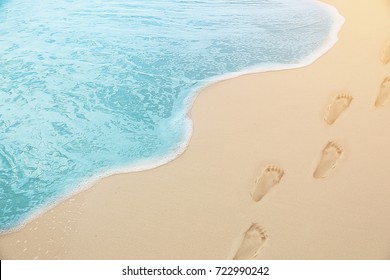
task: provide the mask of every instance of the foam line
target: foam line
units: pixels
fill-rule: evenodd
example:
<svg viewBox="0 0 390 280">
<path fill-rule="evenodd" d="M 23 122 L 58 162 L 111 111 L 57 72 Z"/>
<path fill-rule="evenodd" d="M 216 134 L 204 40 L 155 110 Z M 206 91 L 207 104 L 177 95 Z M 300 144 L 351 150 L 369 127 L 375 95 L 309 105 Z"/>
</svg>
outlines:
<svg viewBox="0 0 390 280">
<path fill-rule="evenodd" d="M 335 45 L 338 40 L 338 34 L 345 21 L 345 19 L 338 11 L 335 7 L 320 1 L 313 1 L 319 4 L 333 16 L 334 22 L 328 37 L 319 48 L 300 62 L 295 64 L 260 65 L 256 65 L 249 67 L 237 72 L 228 73 L 223 75 L 213 77 L 207 80 L 201 85 L 195 88 L 192 93 L 187 99 L 186 105 L 182 112 L 176 118 L 176 122 L 181 118 L 185 118 L 186 128 L 184 139 L 182 143 L 168 154 L 162 158 L 158 158 L 139 161 L 123 168 L 108 170 L 90 178 L 77 185 L 74 189 L 67 194 L 60 197 L 52 203 L 42 206 L 35 211 L 29 213 L 28 217 L 25 218 L 22 223 L 6 230 L 0 230 L 0 234 L 5 234 L 19 230 L 32 220 L 36 218 L 71 197 L 93 186 L 103 178 L 118 174 L 136 172 L 153 169 L 168 163 L 179 157 L 187 148 L 192 135 L 193 127 L 192 121 L 188 115 L 195 100 L 201 90 L 209 86 L 214 83 L 230 79 L 249 74 L 294 69 L 304 67 L 310 65 L 331 49 Z"/>
</svg>

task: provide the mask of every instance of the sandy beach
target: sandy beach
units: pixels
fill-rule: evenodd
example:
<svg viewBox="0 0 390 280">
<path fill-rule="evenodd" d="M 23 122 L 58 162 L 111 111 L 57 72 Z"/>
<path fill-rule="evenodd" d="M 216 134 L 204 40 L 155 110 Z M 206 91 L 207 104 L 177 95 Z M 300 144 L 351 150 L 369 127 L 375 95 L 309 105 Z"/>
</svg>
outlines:
<svg viewBox="0 0 390 280">
<path fill-rule="evenodd" d="M 245 75 L 213 84 L 201 91 L 194 103 L 190 115 L 193 122 L 193 134 L 187 150 L 175 160 L 158 168 L 141 172 L 116 175 L 103 179 L 94 186 L 61 203 L 27 224 L 21 230 L 0 236 L 0 259 L 246 259 L 390 259 L 390 101 L 386 103 L 390 93 L 390 0 L 367 1 L 327 0 L 325 2 L 335 7 L 346 20 L 339 34 L 339 40 L 332 49 L 312 64 L 303 68 Z"/>
</svg>

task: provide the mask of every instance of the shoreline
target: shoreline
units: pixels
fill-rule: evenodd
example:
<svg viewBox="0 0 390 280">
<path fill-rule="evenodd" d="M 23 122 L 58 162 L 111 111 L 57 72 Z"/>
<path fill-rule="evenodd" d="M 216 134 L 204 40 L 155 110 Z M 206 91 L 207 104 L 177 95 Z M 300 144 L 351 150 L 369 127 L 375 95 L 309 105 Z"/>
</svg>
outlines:
<svg viewBox="0 0 390 280">
<path fill-rule="evenodd" d="M 21 229 L 27 224 L 48 211 L 54 208 L 59 204 L 92 187 L 105 178 L 117 175 L 135 172 L 140 172 L 154 169 L 169 163 L 182 155 L 188 147 L 193 133 L 193 121 L 190 116 L 192 108 L 197 97 L 207 88 L 217 83 L 247 75 L 269 72 L 290 70 L 309 66 L 330 50 L 339 40 L 338 35 L 342 27 L 345 22 L 345 18 L 338 12 L 337 8 L 319 0 L 311 0 L 322 6 L 331 14 L 335 21 L 330 31 L 327 39 L 323 42 L 319 48 L 303 59 L 299 62 L 294 64 L 279 64 L 251 66 L 236 72 L 232 72 L 217 76 L 212 77 L 206 80 L 200 85 L 194 89 L 193 93 L 189 94 L 186 108 L 182 111 L 186 111 L 185 118 L 187 125 L 185 136 L 183 141 L 178 147 L 162 158 L 143 160 L 122 168 L 109 170 L 99 173 L 92 177 L 82 182 L 75 187 L 70 192 L 65 195 L 61 196 L 49 205 L 44 206 L 31 213 L 23 222 L 7 230 L 0 230 L 0 236 L 15 232 Z"/>
<path fill-rule="evenodd" d="M 122 168 L 109 170 L 98 174 L 80 183 L 64 196 L 61 196 L 57 199 L 52 204 L 41 207 L 29 215 L 21 224 L 6 230 L 0 230 L 0 236 L 20 230 L 27 224 L 64 201 L 92 187 L 105 178 L 112 176 L 135 172 L 139 172 L 153 169 L 169 163 L 182 155 L 188 147 L 193 131 L 193 122 L 190 116 L 191 109 L 198 95 L 204 90 L 214 84 L 246 75 L 268 72 L 290 70 L 308 66 L 312 64 L 332 48 L 339 40 L 338 35 L 342 27 L 345 22 L 345 18 L 338 12 L 336 8 L 321 1 L 313 0 L 321 5 L 331 13 L 335 21 L 327 39 L 323 42 L 319 48 L 306 57 L 300 62 L 293 64 L 272 64 L 272 66 L 263 65 L 253 66 L 234 72 L 212 77 L 204 81 L 202 85 L 198 86 L 188 97 L 187 105 L 184 111 L 186 110 L 185 121 L 188 125 L 184 140 L 178 147 L 164 157 L 155 159 L 143 160 Z"/>
<path fill-rule="evenodd" d="M 236 98 L 234 99 L 234 96 L 243 89 L 249 89 L 254 93 L 260 84 L 263 86 L 263 82 L 265 85 L 263 88 L 270 90 L 274 90 L 276 84 L 278 86 L 285 90 L 291 90 L 288 85 L 281 85 L 278 81 L 282 78 L 288 79 L 290 85 L 295 89 L 293 90 L 296 94 L 299 88 L 302 88 L 302 84 L 304 84 L 301 79 L 301 86 L 295 80 L 303 75 L 308 77 L 306 79 L 308 79 L 315 76 L 309 68 L 316 68 L 312 65 L 292 70 L 262 72 L 258 74 L 245 74 L 239 77 L 229 78 L 229 79 L 215 82 L 201 89 L 202 94 L 199 94 L 199 91 L 195 94 L 194 102 L 197 105 L 191 106 L 192 108 L 188 115 L 194 120 L 194 139 L 190 139 L 188 148 L 178 159 L 172 161 L 168 164 L 155 169 L 148 170 L 144 172 L 139 172 L 143 174 L 115 174 L 98 182 L 96 187 L 86 190 L 77 194 L 73 201 L 78 201 L 76 207 L 69 201 L 62 202 L 61 205 L 54 207 L 54 212 L 50 212 L 44 214 L 36 220 L 35 223 L 38 223 L 37 229 L 34 229 L 35 226 L 32 226 L 33 230 L 28 229 L 27 226 L 20 230 L 12 233 L 6 233 L 0 237 L 0 257 L 9 256 L 18 256 L 18 258 L 30 258 L 29 255 L 34 246 L 32 245 L 27 249 L 32 249 L 26 251 L 19 249 L 17 244 L 23 243 L 14 243 L 24 238 L 29 241 L 28 244 L 32 243 L 37 244 L 43 240 L 44 236 L 52 236 L 52 229 L 47 228 L 45 230 L 45 226 L 48 221 L 51 222 L 53 216 L 58 218 L 62 215 L 62 221 L 67 221 L 66 211 L 74 212 L 77 208 L 83 218 L 76 218 L 77 225 L 72 226 L 72 229 L 77 229 L 77 232 L 67 231 L 56 232 L 57 240 L 61 240 L 61 236 L 71 242 L 73 240 L 71 244 L 65 242 L 67 246 L 56 248 L 58 254 L 51 254 L 51 251 L 49 252 L 48 258 L 77 258 L 77 255 L 79 258 L 91 257 L 85 249 L 80 248 L 77 253 L 76 245 L 82 245 L 81 241 L 74 242 L 74 238 L 80 238 L 82 240 L 91 235 L 89 234 L 85 223 L 82 223 L 91 219 L 85 217 L 93 217 L 94 210 L 104 202 L 104 196 L 112 196 L 115 191 L 122 191 L 122 194 L 135 194 L 138 198 L 142 198 L 141 200 L 143 203 L 137 205 L 144 208 L 146 219 L 143 221 L 144 218 L 140 216 L 135 218 L 139 222 L 137 224 L 139 226 L 143 224 L 143 222 L 150 221 L 151 223 L 153 225 L 157 222 L 151 213 L 148 213 L 147 208 L 150 207 L 150 211 L 158 216 L 162 214 L 156 209 L 169 210 L 169 212 L 174 215 L 166 215 L 167 225 L 160 224 L 162 226 L 144 226 L 145 228 L 139 232 L 131 229 L 130 232 L 134 233 L 130 235 L 133 241 L 133 245 L 135 240 L 143 240 L 140 245 L 135 244 L 136 251 L 133 255 L 136 258 L 151 258 L 147 256 L 153 256 L 151 249 L 152 247 L 147 242 L 147 237 L 152 237 L 153 235 L 150 234 L 145 234 L 145 231 L 148 227 L 160 232 L 162 231 L 166 234 L 161 237 L 161 235 L 158 236 L 161 242 L 169 241 L 165 243 L 173 244 L 167 232 L 172 233 L 172 229 L 180 232 L 181 241 L 194 239 L 199 241 L 199 237 L 193 235 L 197 233 L 206 233 L 207 231 L 203 231 L 197 227 L 195 233 L 188 232 L 189 231 L 181 228 L 179 222 L 186 224 L 187 226 L 191 226 L 185 223 L 185 216 L 194 217 L 194 215 L 188 215 L 198 213 L 198 219 L 209 221 L 210 217 L 203 216 L 207 214 L 198 211 L 196 209 L 191 208 L 181 201 L 184 197 L 191 200 L 193 196 L 198 198 L 198 203 L 206 201 L 210 202 L 207 205 L 211 207 L 207 207 L 211 212 L 217 212 L 222 215 L 218 215 L 218 217 L 226 215 L 225 211 L 231 214 L 226 216 L 235 217 L 232 228 L 217 222 L 215 219 L 211 219 L 219 225 L 217 232 L 222 233 L 225 232 L 226 236 L 222 236 L 223 242 L 220 241 L 215 249 L 210 249 L 211 241 L 205 242 L 205 241 L 199 243 L 205 245 L 201 248 L 206 249 L 205 252 L 199 251 L 197 248 L 194 248 L 195 244 L 190 248 L 193 254 L 187 254 L 181 250 L 183 250 L 183 243 L 175 248 L 171 247 L 171 251 L 165 254 L 163 251 L 159 250 L 157 254 L 157 258 L 172 258 L 172 256 L 179 256 L 181 255 L 185 257 L 187 256 L 195 256 L 195 258 L 199 258 L 199 256 L 204 256 L 205 258 L 223 257 L 227 257 L 226 250 L 232 249 L 229 246 L 221 246 L 232 242 L 232 237 L 240 238 L 242 232 L 247 227 L 249 220 L 253 222 L 259 220 L 270 231 L 271 238 L 273 237 L 280 241 L 283 239 L 280 232 L 279 233 L 273 229 L 278 227 L 276 226 L 279 223 L 270 221 L 265 214 L 257 212 L 261 210 L 269 215 L 273 212 L 271 210 L 275 211 L 275 205 L 279 219 L 286 210 L 279 206 L 283 205 L 283 204 L 294 205 L 294 202 L 291 202 L 291 195 L 295 194 L 287 190 L 287 194 L 285 196 L 281 196 L 282 188 L 272 193 L 272 196 L 267 196 L 263 205 L 251 204 L 250 200 L 247 200 L 247 196 L 243 196 L 240 191 L 245 190 L 246 185 L 251 185 L 248 179 L 257 176 L 258 170 L 263 165 L 271 161 L 286 167 L 290 167 L 285 169 L 287 169 L 286 176 L 290 176 L 292 174 L 290 170 L 297 171 L 293 166 L 298 158 L 296 156 L 292 156 L 290 150 L 287 151 L 286 146 L 293 148 L 295 146 L 288 143 L 283 146 L 276 136 L 276 141 L 269 141 L 264 138 L 269 135 L 254 134 L 254 138 L 258 140 L 262 140 L 261 142 L 265 147 L 272 147 L 280 150 L 279 151 L 274 150 L 275 156 L 270 151 L 263 151 L 258 147 L 253 150 L 262 151 L 263 154 L 260 159 L 252 159 L 253 147 L 256 147 L 253 144 L 247 146 L 245 160 L 243 159 L 238 162 L 237 165 L 228 162 L 225 163 L 230 158 L 225 156 L 226 151 L 234 152 L 233 155 L 240 157 L 240 148 L 244 142 L 245 145 L 246 140 L 238 139 L 237 132 L 247 131 L 247 129 L 242 128 L 240 122 L 231 118 L 226 120 L 220 117 L 223 115 L 226 117 L 232 108 L 226 109 L 221 108 L 220 111 L 212 114 L 204 115 L 208 108 L 211 107 L 209 102 L 204 101 L 207 98 L 213 101 L 211 104 L 218 104 L 218 101 L 214 101 L 217 99 L 224 99 L 223 104 L 226 105 Z M 210 175 L 211 169 L 214 170 L 214 174 L 224 174 L 227 171 L 230 172 L 239 170 L 240 166 L 247 163 L 248 166 L 245 172 L 239 171 L 245 173 L 240 175 L 231 175 L 236 178 L 228 180 L 226 178 L 219 178 L 222 182 L 217 182 L 217 178 L 208 175 L 207 180 L 199 180 L 200 184 L 207 184 L 212 181 L 210 185 L 219 189 L 217 192 L 210 191 L 208 188 L 199 188 L 199 192 L 185 193 L 173 186 L 169 178 L 174 178 L 178 172 L 180 176 L 180 171 L 184 172 L 186 175 L 176 183 L 180 184 L 184 182 L 194 187 L 198 184 L 184 179 L 198 178 L 192 174 L 185 168 L 179 166 L 183 161 L 192 162 L 188 160 L 188 152 L 193 154 L 194 147 L 191 147 L 191 142 L 198 148 L 197 153 L 202 153 L 202 148 L 199 148 L 202 144 L 210 154 L 213 154 L 215 149 L 219 150 L 217 139 L 221 140 L 221 137 L 217 137 L 218 132 L 222 132 L 222 135 L 228 135 L 229 138 L 234 138 L 233 140 L 222 137 L 226 143 L 220 145 L 225 145 L 226 150 L 223 153 L 219 153 L 219 158 L 212 161 L 213 163 L 212 168 L 207 165 L 210 163 L 207 155 L 201 157 L 203 159 L 200 161 L 193 161 L 195 166 L 195 175 L 199 174 L 200 177 L 202 174 Z M 307 155 L 310 154 L 311 156 L 308 157 L 310 161 L 310 157 L 312 157 L 312 160 L 316 160 L 316 156 L 318 156 L 321 146 L 323 144 L 328 140 L 329 136 L 325 137 L 331 128 L 337 136 L 334 138 L 341 139 L 341 142 L 346 141 L 346 136 L 343 136 L 342 130 L 340 130 L 340 126 L 330 128 L 329 127 L 322 127 L 320 122 L 315 124 L 319 127 L 313 134 L 319 134 L 319 137 L 313 137 L 318 141 L 321 138 L 320 143 L 316 143 L 317 145 L 309 144 L 310 153 L 306 152 L 302 153 Z M 112 245 L 112 242 L 114 242 L 115 248 L 122 251 L 118 255 L 111 255 L 112 258 L 129 256 L 118 247 L 115 240 L 107 241 L 108 236 L 119 239 L 123 241 L 125 237 L 121 235 L 123 233 L 129 234 L 129 224 L 127 224 L 127 230 L 125 226 L 121 229 L 119 231 L 121 234 L 118 234 L 115 230 L 104 229 L 104 225 L 97 228 L 97 232 L 105 233 L 106 238 L 100 238 L 99 241 L 106 240 L 106 242 Z M 311 102 L 308 103 L 310 106 L 315 108 L 305 108 L 310 110 L 307 114 L 303 111 L 289 110 L 300 116 L 314 116 L 316 123 L 321 114 L 321 109 L 323 109 L 325 100 L 315 100 L 304 95 L 296 96 L 297 99 L 304 97 L 309 98 Z M 268 103 L 273 105 L 276 111 L 282 111 L 285 112 L 283 109 L 286 109 L 283 105 L 278 107 L 280 100 L 284 100 L 285 103 L 288 102 L 299 108 L 299 103 L 293 101 L 295 98 L 284 96 L 278 93 L 276 97 L 257 97 L 251 94 L 252 101 L 268 100 Z M 324 90 L 320 86 L 319 91 L 323 92 L 322 96 L 316 96 L 320 98 L 321 97 L 323 98 L 332 93 L 329 91 L 329 88 L 333 88 L 333 90 L 338 90 L 344 84 L 345 87 L 351 88 L 353 85 L 349 79 L 342 80 L 341 78 L 337 82 L 338 86 L 331 87 L 325 83 L 324 87 L 326 87 Z M 269 249 L 260 254 L 259 257 L 266 258 L 270 256 L 271 258 L 278 258 L 279 255 L 280 257 L 294 255 L 294 252 L 289 252 L 290 254 L 283 254 L 283 248 L 279 248 L 279 250 L 272 251 L 271 248 L 272 246 L 267 246 L 265 249 Z M 171 216 L 175 216 L 170 208 L 165 203 L 174 202 L 181 206 L 182 212 L 187 215 L 181 216 L 178 222 L 172 221 Z M 217 122 L 218 126 L 223 125 L 224 122 L 231 122 L 234 128 L 227 126 L 215 133 L 210 133 L 213 130 L 207 122 Z M 270 110 L 271 108 L 263 108 L 266 111 L 265 114 L 259 114 L 260 116 L 269 116 L 262 119 L 275 121 L 275 124 L 280 124 L 270 117 L 276 117 L 277 120 L 281 121 L 280 116 L 275 116 Z M 242 209 L 245 215 L 227 211 L 223 205 L 236 205 L 236 209 Z M 134 182 L 140 186 L 151 187 L 143 190 L 138 187 L 134 191 L 131 190 L 123 190 L 127 185 L 131 185 Z M 108 224 L 114 226 L 113 229 L 120 227 L 119 224 L 112 224 L 112 221 L 106 219 L 112 219 L 109 214 L 102 218 L 102 224 Z M 316 198 L 315 202 L 325 207 L 326 203 L 317 196 L 315 196 L 315 190 L 312 189 L 308 192 Z M 161 192 L 167 189 L 179 195 L 177 198 L 168 197 Z M 210 200 L 210 198 L 204 196 L 210 192 L 220 198 L 223 197 L 222 202 L 220 201 Z M 303 125 L 298 126 L 297 131 L 304 132 L 307 134 L 307 130 L 304 129 L 306 124 L 308 127 L 312 124 L 305 120 Z M 328 57 L 331 55 L 329 53 L 325 53 L 320 60 L 321 64 L 332 64 L 329 60 L 325 61 L 325 56 Z M 236 93 L 228 94 L 226 98 L 220 93 L 228 90 L 232 87 Z M 236 194 L 238 201 L 235 201 L 233 198 L 228 197 L 222 193 L 221 190 L 227 191 L 229 195 Z M 272 130 L 274 127 L 267 125 L 263 129 L 271 129 L 272 135 L 281 135 L 279 132 Z M 335 178 L 341 179 L 342 182 L 348 182 L 345 177 L 342 176 L 344 174 L 336 173 Z M 328 76 L 325 76 L 325 80 L 331 81 L 329 77 L 334 77 L 332 71 L 324 71 Z M 307 178 L 301 177 L 300 179 L 304 179 L 304 182 L 300 184 L 306 184 L 306 185 L 315 184 Z M 127 213 L 132 213 L 133 210 L 135 213 L 138 213 L 136 205 L 130 207 L 132 211 Z M 282 126 L 282 129 L 288 129 L 293 124 L 290 121 L 287 126 L 286 125 Z M 162 185 L 165 189 L 159 191 L 153 186 L 157 184 L 160 188 L 162 183 Z M 317 85 L 304 85 L 304 87 L 314 89 L 317 88 Z M 226 183 L 229 187 L 227 189 L 219 187 L 219 184 Z M 155 247 L 165 248 L 163 244 L 156 244 L 156 242 L 152 242 Z M 51 234 L 40 234 L 41 238 L 36 239 L 37 232 L 45 233 L 51 232 Z M 306 218 L 310 223 L 316 221 L 309 215 Z M 252 115 L 243 119 L 255 122 Z M 333 176 L 326 181 L 336 184 L 335 180 Z M 142 249 L 142 244 L 149 248 L 149 251 L 145 252 Z M 326 1 L 331 3 L 337 3 L 341 5 L 344 1 Z M 207 116 L 216 116 L 220 118 L 217 118 L 212 121 Z M 288 180 L 284 178 L 282 182 L 284 189 L 286 187 L 286 181 Z M 157 194 L 162 195 L 165 199 L 161 202 Z M 295 159 L 293 162 L 285 159 L 289 156 Z M 116 201 L 115 196 L 109 199 L 112 203 L 110 205 Z M 320 186 L 326 184 L 324 181 L 314 183 L 320 185 Z M 291 138 L 297 138 L 293 133 L 294 130 L 289 131 L 292 136 Z M 40 254 L 35 250 L 35 255 L 45 258 L 45 255 L 40 256 Z M 91 242 L 87 242 L 86 248 L 91 248 Z M 312 256 L 314 257 L 321 253 L 318 250 L 317 254 L 312 252 Z M 96 254 L 97 258 L 101 258 L 102 252 Z M 305 236 L 308 240 L 314 240 L 303 233 L 303 236 Z M 384 66 L 383 74 L 389 69 Z M 316 232 L 314 228 L 309 227 L 311 232 Z M 254 217 L 248 213 L 258 213 Z M 251 109 L 251 112 L 254 115 L 258 113 Z M 113 185 L 116 190 L 108 190 L 108 188 L 112 188 Z M 386 190 L 381 189 L 381 193 L 387 193 Z M 287 245 L 279 242 L 279 246 L 285 246 Z M 302 145 L 297 146 L 304 152 Z M 331 49 L 330 52 L 335 53 L 337 50 Z M 127 201 L 121 201 L 123 207 Z M 312 203 L 308 201 L 304 201 L 306 205 Z M 109 213 L 113 214 L 118 212 L 114 210 Z M 188 235 L 186 238 L 183 238 L 183 233 Z M 255 85 L 253 90 L 249 84 Z M 382 76 L 378 78 L 378 81 L 384 78 Z M 335 241 L 335 238 L 330 238 L 330 241 Z M 350 147 L 347 147 L 347 152 L 351 150 Z M 379 46 L 382 42 L 375 42 Z M 337 44 L 336 46 L 339 50 L 341 47 Z M 319 60 L 314 61 L 317 66 Z M 295 180 L 298 178 L 293 176 L 292 180 Z M 341 252 L 338 252 L 338 256 L 342 256 Z M 102 247 L 107 248 L 108 244 L 106 244 Z M 191 203 L 191 206 L 195 206 L 197 204 Z M 294 228 L 291 224 L 287 227 Z M 380 53 L 380 49 L 377 49 L 377 53 Z M 313 106 L 313 103 L 321 106 Z M 89 228 L 95 228 L 95 227 L 91 227 L 91 224 L 89 224 Z M 327 248 L 322 252 L 328 252 Z M 164 178 L 164 182 L 161 182 L 162 177 Z M 230 180 L 237 184 L 233 185 Z M 376 54 L 369 53 L 375 57 Z M 358 87 L 353 88 L 355 92 Z M 210 95 L 209 97 L 204 97 L 204 95 Z M 210 226 L 212 223 L 205 223 Z M 376 4 L 378 8 L 381 4 Z M 245 126 L 250 128 L 255 126 Z M 219 173 L 215 171 L 225 171 Z M 319 191 L 324 194 L 324 190 Z M 152 197 L 152 202 L 148 198 Z M 352 94 L 357 95 L 351 90 Z M 215 98 L 215 95 L 218 95 L 218 98 Z M 386 155 L 388 153 L 388 150 L 384 154 Z M 307 166 L 313 165 L 313 163 L 309 164 Z M 149 175 L 153 173 L 156 173 L 155 175 Z M 202 100 L 198 100 L 201 96 Z M 360 99 L 356 98 L 356 102 Z M 202 109 L 197 108 L 203 106 Z M 317 112 L 318 115 L 312 113 Z M 195 157 L 195 159 L 199 159 L 199 157 Z M 142 178 L 144 174 L 146 178 Z M 379 178 L 387 178 L 383 176 Z M 347 211 L 350 215 L 351 211 Z M 291 223 L 286 220 L 284 222 Z M 107 235 L 109 231 L 111 235 Z M 299 252 L 296 256 L 300 256 Z M 343 35 L 340 39 L 343 40 Z M 245 112 L 240 112 L 245 115 Z M 300 181 L 295 181 L 296 184 Z M 238 189 L 233 189 L 234 186 Z M 338 213 L 327 210 L 333 213 Z M 330 219 L 325 215 L 325 218 Z M 333 224 L 329 221 L 328 224 Z M 272 243 L 275 246 L 274 240 Z M 340 242 L 335 242 L 339 245 Z M 329 246 L 334 249 L 334 246 Z M 205 254 L 206 251 L 210 254 Z M 322 256 L 327 256 L 322 253 Z M 322 132 L 319 130 L 324 129 Z M 48 245 L 45 246 L 52 248 Z M 384 27 L 383 30 L 387 30 Z M 333 63 L 333 66 L 335 66 L 335 63 Z M 366 85 L 366 88 L 370 87 Z M 200 126 L 199 123 L 203 123 Z M 253 141 L 247 141 L 252 143 Z M 241 145 L 235 145 L 237 143 Z M 315 147 L 315 150 L 311 149 Z M 224 166 L 222 169 L 220 166 Z M 171 174 L 169 177 L 167 174 Z M 150 188 L 154 190 L 152 192 Z M 279 196 L 275 196 L 277 193 Z M 153 201 L 155 204 L 151 204 Z M 64 249 L 64 248 L 70 248 L 70 249 Z M 8 251 L 4 254 L 4 251 Z M 72 253 L 68 253 L 70 250 Z M 300 194 L 303 195 L 302 191 Z M 304 253 L 302 256 L 305 257 Z M 317 76 L 317 81 L 318 81 L 318 76 Z M 348 112 L 348 114 L 353 112 Z M 88 209 L 82 207 L 87 207 Z M 81 235 L 79 233 L 84 233 Z M 303 244 L 298 242 L 298 244 Z M 360 5 L 363 7 L 363 4 Z M 260 91 L 262 88 L 259 88 Z M 315 92 L 312 93 L 315 95 Z M 296 118 L 293 119 L 296 121 Z M 205 137 L 206 134 L 208 137 Z M 294 142 L 295 145 L 297 142 Z M 302 166 L 302 163 L 299 166 Z"/>
</svg>

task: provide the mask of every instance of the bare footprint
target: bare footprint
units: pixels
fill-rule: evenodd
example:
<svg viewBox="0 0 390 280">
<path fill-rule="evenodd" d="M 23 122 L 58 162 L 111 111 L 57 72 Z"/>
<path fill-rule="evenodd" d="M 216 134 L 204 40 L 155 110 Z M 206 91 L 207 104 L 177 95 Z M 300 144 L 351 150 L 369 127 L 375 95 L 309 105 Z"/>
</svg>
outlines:
<svg viewBox="0 0 390 280">
<path fill-rule="evenodd" d="M 375 105 L 376 107 L 383 106 L 390 98 L 390 77 L 386 77 L 382 83 L 381 86 L 380 91 L 376 100 Z"/>
<path fill-rule="evenodd" d="M 388 64 L 390 61 L 390 39 L 386 44 L 383 50 L 381 60 L 384 64 Z"/>
<path fill-rule="evenodd" d="M 257 179 L 255 183 L 255 185 L 251 193 L 252 199 L 257 202 L 258 201 L 275 185 L 279 183 L 284 174 L 284 170 L 277 166 L 268 165 L 263 171 L 261 175 Z"/>
<path fill-rule="evenodd" d="M 344 92 L 337 95 L 332 101 L 329 106 L 324 119 L 325 121 L 328 125 L 332 125 L 334 123 L 344 110 L 348 108 L 353 98 L 348 93 Z"/>
<path fill-rule="evenodd" d="M 247 260 L 252 259 L 257 256 L 257 255 L 260 250 L 265 244 L 268 238 L 267 231 L 257 223 L 253 223 L 250 227 L 244 234 L 243 238 L 239 247 L 233 259 L 236 260 Z"/>
<path fill-rule="evenodd" d="M 328 173 L 336 166 L 337 162 L 343 153 L 343 147 L 335 142 L 331 141 L 325 147 L 322 151 L 321 159 L 318 163 L 316 168 L 313 174 L 313 177 L 317 179 L 319 178 L 323 178 L 327 177 Z"/>
</svg>

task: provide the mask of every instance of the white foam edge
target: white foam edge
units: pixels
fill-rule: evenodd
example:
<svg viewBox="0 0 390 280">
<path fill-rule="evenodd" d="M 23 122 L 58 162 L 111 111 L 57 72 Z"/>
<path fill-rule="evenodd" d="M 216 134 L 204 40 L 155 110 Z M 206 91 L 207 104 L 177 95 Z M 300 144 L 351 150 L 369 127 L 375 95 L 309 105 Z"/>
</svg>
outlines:
<svg viewBox="0 0 390 280">
<path fill-rule="evenodd" d="M 50 204 L 41 206 L 37 209 L 28 214 L 28 216 L 24 218 L 22 222 L 6 230 L 0 230 L 0 236 L 8 234 L 19 230 L 23 228 L 32 221 L 74 196 L 90 188 L 95 185 L 103 179 L 111 176 L 135 172 L 137 172 L 154 169 L 170 162 L 178 158 L 182 154 L 184 153 L 188 146 L 192 133 L 192 121 L 188 118 L 186 118 L 187 125 L 183 142 L 178 147 L 162 158 L 150 159 L 138 161 L 124 168 L 108 170 L 100 173 L 78 184 L 73 188 L 65 193 L 59 196 Z"/>
<path fill-rule="evenodd" d="M 305 67 L 313 63 L 326 53 L 337 43 L 339 39 L 338 34 L 346 20 L 338 11 L 335 7 L 320 1 L 313 0 L 320 5 L 325 9 L 333 16 L 334 22 L 328 36 L 317 50 L 313 51 L 310 55 L 307 56 L 298 63 L 292 64 L 287 64 L 257 65 L 246 68 L 240 71 L 234 72 L 229 73 L 213 77 L 207 80 L 205 85 L 201 86 L 198 91 L 210 86 L 212 84 L 226 80 L 239 77 L 244 75 L 260 73 L 295 69 Z"/>
<path fill-rule="evenodd" d="M 313 63 L 326 53 L 339 41 L 338 34 L 346 20 L 339 12 L 336 7 L 318 0 L 312 0 L 329 12 L 335 20 L 327 38 L 316 51 L 314 51 L 300 62 L 295 64 L 283 64 L 268 66 L 260 65 L 249 67 L 240 71 L 234 72 L 212 77 L 204 82 L 204 84 L 195 88 L 194 93 L 189 95 L 185 109 L 185 121 L 187 124 L 184 140 L 178 147 L 166 156 L 162 158 L 139 161 L 123 168 L 110 170 L 103 172 L 84 181 L 76 186 L 73 190 L 58 198 L 52 204 L 41 207 L 27 216 L 23 222 L 7 230 L 0 230 L 0 235 L 5 235 L 20 230 L 33 220 L 44 214 L 75 195 L 84 191 L 95 185 L 104 178 L 120 174 L 144 171 L 156 168 L 166 164 L 176 159 L 184 153 L 188 146 L 193 132 L 193 123 L 189 115 L 191 109 L 198 94 L 204 89 L 215 83 L 250 74 L 295 69 L 305 67 Z M 177 119 L 181 118 L 184 115 L 180 113 Z"/>
</svg>

